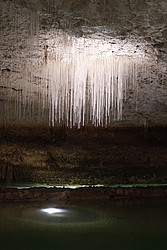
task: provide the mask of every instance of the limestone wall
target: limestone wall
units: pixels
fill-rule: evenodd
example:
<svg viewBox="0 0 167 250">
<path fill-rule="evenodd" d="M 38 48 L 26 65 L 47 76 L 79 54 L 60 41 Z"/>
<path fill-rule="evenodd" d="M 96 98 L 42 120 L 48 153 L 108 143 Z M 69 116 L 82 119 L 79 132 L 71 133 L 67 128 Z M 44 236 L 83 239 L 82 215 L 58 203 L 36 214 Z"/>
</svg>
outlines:
<svg viewBox="0 0 167 250">
<path fill-rule="evenodd" d="M 111 124 L 157 125 L 167 125 L 167 45 L 166 41 L 167 37 L 167 4 L 165 0 L 111 0 L 72 0 L 68 1 L 48 0 L 23 1 L 19 0 L 10 1 L 1 0 L 0 5 L 0 35 L 1 39 L 0 74 L 0 123 L 53 124 L 62 123 L 71 126 L 76 123 L 101 125 Z M 92 59 L 92 52 L 96 59 L 96 64 Z M 128 58 L 123 62 L 122 55 Z M 82 77 L 81 69 L 85 70 Z M 112 82 L 112 78 L 114 87 L 110 88 Z M 70 119 L 75 120 L 70 124 Z M 113 64 L 113 56 L 116 59 Z M 75 73 L 78 78 L 74 79 Z M 81 85 L 79 89 L 77 83 Z M 74 66 L 72 70 L 70 65 Z M 84 41 L 82 45 L 80 41 Z"/>
</svg>

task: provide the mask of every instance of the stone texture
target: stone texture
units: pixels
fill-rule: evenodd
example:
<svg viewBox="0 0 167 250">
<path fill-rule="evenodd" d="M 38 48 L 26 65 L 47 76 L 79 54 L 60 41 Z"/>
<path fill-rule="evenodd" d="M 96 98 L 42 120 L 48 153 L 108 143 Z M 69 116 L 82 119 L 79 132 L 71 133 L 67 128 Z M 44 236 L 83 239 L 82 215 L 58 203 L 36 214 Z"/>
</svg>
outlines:
<svg viewBox="0 0 167 250">
<path fill-rule="evenodd" d="M 0 35 L 1 39 L 0 52 L 0 122 L 3 126 L 0 132 L 0 181 L 15 182 L 30 181 L 44 183 L 78 183 L 82 184 L 117 183 L 148 183 L 153 182 L 166 183 L 167 178 L 166 137 L 167 115 L 167 13 L 167 0 L 122 0 L 118 1 L 100 0 L 47 0 L 23 0 L 0 0 Z M 114 44 L 120 42 L 120 51 L 125 46 L 130 53 L 137 53 L 143 47 L 145 56 L 149 58 L 151 63 L 148 68 L 150 73 L 144 78 L 140 78 L 140 73 L 135 87 L 130 85 L 126 94 L 126 100 L 123 105 L 123 116 L 121 121 L 112 121 L 111 126 L 113 130 L 100 128 L 73 130 L 59 126 L 55 129 L 41 128 L 40 124 L 48 126 L 49 110 L 43 103 L 48 94 L 40 96 L 40 89 L 48 90 L 48 82 L 45 78 L 44 84 L 39 70 L 35 71 L 38 64 L 45 69 L 47 64 L 47 58 L 55 48 L 55 44 L 46 49 L 46 45 L 60 32 L 64 34 L 61 44 L 69 36 L 79 38 L 99 37 Z M 134 51 L 130 50 L 128 40 L 135 44 Z M 122 133 L 121 126 L 129 128 Z M 13 129 L 7 125 L 18 125 Z M 128 125 L 133 125 L 140 129 L 134 129 Z M 151 126 L 160 126 L 157 130 Z M 24 123 L 28 127 L 21 127 Z M 24 195 L 20 191 L 20 198 Z M 6 197 L 11 197 L 9 192 Z M 35 196 L 40 197 L 39 192 Z M 18 107 L 19 112 L 15 113 Z M 114 130 L 117 126 L 118 131 Z"/>
<path fill-rule="evenodd" d="M 1 49 L 0 74 L 1 78 L 0 91 L 0 114 L 1 123 L 22 123 L 29 124 L 33 123 L 37 124 L 42 123 L 47 124 L 49 112 L 47 108 L 44 111 L 43 116 L 39 111 L 39 104 L 37 100 L 38 91 L 39 77 L 32 72 L 33 66 L 29 69 L 33 76 L 32 87 L 33 91 L 27 92 L 27 99 L 30 103 L 34 99 L 35 111 L 32 117 L 30 111 L 31 107 L 23 106 L 22 100 L 23 96 L 23 90 L 26 88 L 25 83 L 25 72 L 23 65 L 28 63 L 33 65 L 33 60 L 38 59 L 40 63 L 44 61 L 45 55 L 44 47 L 48 41 L 51 31 L 57 30 L 61 30 L 79 37 L 87 36 L 98 33 L 100 36 L 123 40 L 130 38 L 137 42 L 146 41 L 147 45 L 148 54 L 157 59 L 157 65 L 152 65 L 154 71 L 159 73 L 152 73 L 152 80 L 146 78 L 143 82 L 138 81 L 138 90 L 136 94 L 134 89 L 129 89 L 127 93 L 127 98 L 123 108 L 123 120 L 118 124 L 128 124 L 167 125 L 167 73 L 166 67 L 167 59 L 167 35 L 166 20 L 167 4 L 165 0 L 136 0 L 104 1 L 96 0 L 92 1 L 86 0 L 80 0 L 60 1 L 56 0 L 48 1 L 39 0 L 31 1 L 26 0 L 22 1 L 16 0 L 11 2 L 10 0 L 0 2 L 0 20 L 1 26 L 0 30 L 1 42 Z M 20 105 L 20 114 L 15 115 L 15 106 Z"/>
<path fill-rule="evenodd" d="M 23 189 L 21 190 L 6 188 L 7 189 L 0 188 L 0 202 L 7 201 L 58 201 L 68 201 L 66 202 L 73 201 L 82 201 L 88 200 L 86 201 L 95 200 L 109 200 L 118 199 L 139 198 L 143 198 L 162 197 L 166 197 L 167 193 L 167 187 L 153 187 L 141 188 L 139 187 L 135 188 L 80 188 L 74 190 L 70 189 L 46 188 L 31 188 L 27 190 Z"/>
<path fill-rule="evenodd" d="M 65 141 L 60 134 L 56 139 L 52 137 L 53 131 L 50 133 L 47 127 L 42 128 L 22 127 L 13 127 L 0 129 L 0 155 L 1 159 L 0 166 L 0 178 L 1 182 L 29 182 L 55 185 L 72 184 L 95 184 L 120 184 L 167 183 L 167 128 L 128 127 L 112 127 L 107 129 L 103 128 L 96 128 L 88 127 L 80 129 L 66 129 L 67 136 Z M 56 128 L 54 133 L 59 134 L 60 131 L 56 133 Z"/>
<path fill-rule="evenodd" d="M 1 178 L 2 180 L 6 180 L 6 168 L 7 170 L 6 166 L 3 166 L 2 164 L 1 169 Z"/>
<path fill-rule="evenodd" d="M 6 179 L 7 183 L 9 183 L 13 182 L 13 167 L 11 166 L 7 168 Z"/>
</svg>

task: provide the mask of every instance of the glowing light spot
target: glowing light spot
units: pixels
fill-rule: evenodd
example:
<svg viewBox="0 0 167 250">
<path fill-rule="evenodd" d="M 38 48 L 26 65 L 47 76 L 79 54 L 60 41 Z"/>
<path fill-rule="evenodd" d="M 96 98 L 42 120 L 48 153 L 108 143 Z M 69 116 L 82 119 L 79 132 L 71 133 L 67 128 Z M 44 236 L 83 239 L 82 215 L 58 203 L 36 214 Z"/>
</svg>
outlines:
<svg viewBox="0 0 167 250">
<path fill-rule="evenodd" d="M 66 210 L 55 208 L 48 208 L 40 210 L 42 211 L 49 214 L 53 214 L 64 213 L 65 211 Z"/>
</svg>

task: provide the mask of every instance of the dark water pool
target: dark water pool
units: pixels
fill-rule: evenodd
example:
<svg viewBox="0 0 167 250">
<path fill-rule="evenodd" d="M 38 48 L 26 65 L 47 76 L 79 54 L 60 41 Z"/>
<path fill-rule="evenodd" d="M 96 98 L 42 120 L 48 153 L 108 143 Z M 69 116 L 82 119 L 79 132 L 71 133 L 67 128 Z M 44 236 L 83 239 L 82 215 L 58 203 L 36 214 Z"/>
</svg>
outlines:
<svg viewBox="0 0 167 250">
<path fill-rule="evenodd" d="M 143 200 L 139 199 L 133 200 L 122 200 L 103 202 L 79 202 L 71 204 L 69 203 L 12 203 L 0 203 L 0 249 L 5 250 L 45 250 L 54 250 L 75 249 L 96 250 L 100 249 L 107 250 L 113 249 L 114 250 L 120 249 L 129 250 L 143 249 L 152 250 L 156 249 L 158 250 L 167 249 L 167 200 L 157 199 L 147 199 Z"/>
</svg>

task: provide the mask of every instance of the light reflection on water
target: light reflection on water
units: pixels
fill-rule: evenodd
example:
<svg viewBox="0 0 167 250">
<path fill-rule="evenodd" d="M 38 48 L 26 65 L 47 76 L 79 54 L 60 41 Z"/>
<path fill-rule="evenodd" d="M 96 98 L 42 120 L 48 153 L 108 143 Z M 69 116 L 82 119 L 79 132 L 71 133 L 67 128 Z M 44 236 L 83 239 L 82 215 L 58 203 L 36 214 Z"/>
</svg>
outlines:
<svg viewBox="0 0 167 250">
<path fill-rule="evenodd" d="M 41 250 L 58 249 L 92 249 L 90 250 L 99 249 L 107 250 L 126 249 L 148 249 L 167 249 L 167 232 L 166 228 L 167 222 L 167 200 L 147 200 L 135 199 L 137 200 L 121 200 L 109 202 L 83 202 L 73 204 L 67 203 L 56 204 L 44 203 L 6 203 L 0 204 L 0 231 L 1 249 L 6 250 L 10 249 L 17 250 L 37 249 Z M 47 210 L 51 208 L 53 210 Z"/>
</svg>

